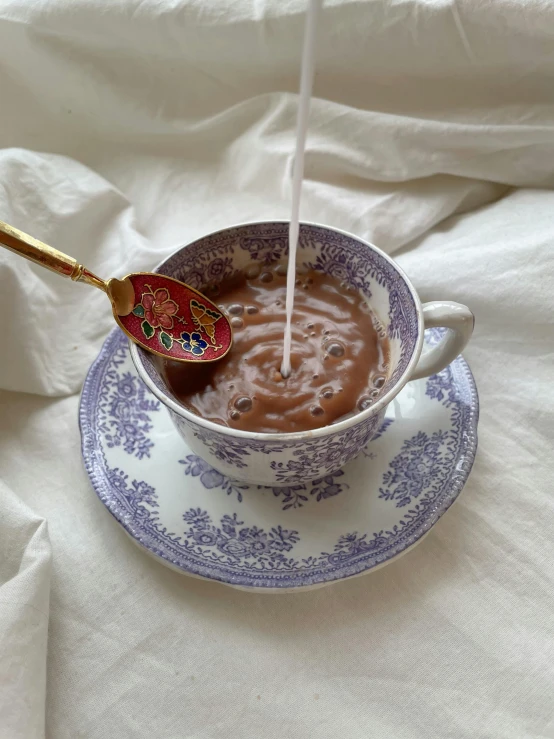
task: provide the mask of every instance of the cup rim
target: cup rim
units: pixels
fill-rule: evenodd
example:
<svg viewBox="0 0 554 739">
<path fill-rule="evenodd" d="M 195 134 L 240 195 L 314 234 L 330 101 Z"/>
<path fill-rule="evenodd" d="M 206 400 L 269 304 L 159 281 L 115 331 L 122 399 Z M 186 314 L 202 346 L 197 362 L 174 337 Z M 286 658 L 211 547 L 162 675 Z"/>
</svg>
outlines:
<svg viewBox="0 0 554 739">
<path fill-rule="evenodd" d="M 148 353 L 129 339 L 131 358 L 140 378 L 158 399 L 173 412 L 189 421 L 210 431 L 245 440 L 276 442 L 291 442 L 322 437 L 342 432 L 367 420 L 381 411 L 394 399 L 407 383 L 419 359 L 422 350 L 424 331 L 423 313 L 419 296 L 403 269 L 381 249 L 368 241 L 345 230 L 311 221 L 301 221 L 299 225 L 321 228 L 353 239 L 375 252 L 394 268 L 406 284 L 413 299 L 418 323 L 418 335 L 415 348 L 404 372 L 393 386 L 371 407 L 337 423 L 310 430 L 278 433 L 245 431 L 217 424 L 191 412 L 155 385 L 143 365 L 141 352 Z M 246 221 L 213 231 L 175 248 L 170 254 L 157 264 L 153 271 L 156 272 L 177 253 L 192 246 L 202 240 L 235 229 L 243 227 L 276 224 L 289 224 L 289 219 L 270 219 L 266 220 Z"/>
</svg>

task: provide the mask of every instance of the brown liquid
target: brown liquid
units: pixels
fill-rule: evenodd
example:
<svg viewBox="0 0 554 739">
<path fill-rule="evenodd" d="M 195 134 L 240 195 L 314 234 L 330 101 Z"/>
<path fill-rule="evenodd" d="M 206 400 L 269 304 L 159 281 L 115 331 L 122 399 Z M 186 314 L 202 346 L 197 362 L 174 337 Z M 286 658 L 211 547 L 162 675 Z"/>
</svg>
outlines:
<svg viewBox="0 0 554 739">
<path fill-rule="evenodd" d="M 343 286 L 334 279 L 315 271 L 299 274 L 296 286 L 291 360 L 292 374 L 284 380 L 279 371 L 282 359 L 285 320 L 286 272 L 284 264 L 269 268 L 253 267 L 244 274 L 220 284 L 218 297 L 211 297 L 230 318 L 234 333 L 233 348 L 223 360 L 208 364 L 182 364 L 164 360 L 164 374 L 175 396 L 190 410 L 206 419 L 237 429 L 262 432 L 294 432 L 322 427 L 369 406 L 376 400 L 385 381 L 389 358 L 388 340 L 379 338 L 374 325 L 377 321 L 363 297 L 357 292 Z"/>
</svg>

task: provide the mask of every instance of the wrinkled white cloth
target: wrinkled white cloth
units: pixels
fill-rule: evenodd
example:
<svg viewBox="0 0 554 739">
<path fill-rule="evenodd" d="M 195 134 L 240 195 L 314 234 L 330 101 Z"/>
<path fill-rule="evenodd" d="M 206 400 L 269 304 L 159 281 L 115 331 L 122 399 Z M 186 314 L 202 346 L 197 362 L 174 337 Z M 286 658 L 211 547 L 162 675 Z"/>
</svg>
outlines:
<svg viewBox="0 0 554 739">
<path fill-rule="evenodd" d="M 397 257 L 424 298 L 465 301 L 476 313 L 477 329 L 467 352 L 481 395 L 480 446 L 473 473 L 460 500 L 414 552 L 374 574 L 313 592 L 283 596 L 251 595 L 180 576 L 150 560 L 128 540 L 97 500 L 82 468 L 77 420 L 78 393 L 89 365 L 113 323 L 101 292 L 67 281 L 0 249 L 0 733 L 1 739 L 151 737 L 204 739 L 302 737 L 487 738 L 554 737 L 554 506 L 553 502 L 554 208 L 554 4 L 553 0 L 382 0 L 327 0 L 322 16 L 301 217 L 340 227 L 367 238 Z M 178 244 L 236 222 L 288 216 L 304 3 L 299 0 L 33 0 L 4 0 L 0 8 L 0 218 L 69 253 L 106 278 L 154 265 Z"/>
</svg>

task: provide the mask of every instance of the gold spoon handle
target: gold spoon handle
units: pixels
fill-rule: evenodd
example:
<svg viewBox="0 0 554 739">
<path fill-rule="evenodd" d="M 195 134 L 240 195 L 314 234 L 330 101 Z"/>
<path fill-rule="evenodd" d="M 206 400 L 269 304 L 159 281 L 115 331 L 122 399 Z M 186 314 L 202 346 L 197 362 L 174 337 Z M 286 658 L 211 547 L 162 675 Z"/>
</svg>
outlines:
<svg viewBox="0 0 554 739">
<path fill-rule="evenodd" d="M 106 282 L 92 273 L 70 256 L 65 254 L 0 220 L 0 244 L 11 251 L 64 277 L 69 277 L 75 281 L 81 281 L 94 286 L 106 292 L 107 288 Z"/>
</svg>

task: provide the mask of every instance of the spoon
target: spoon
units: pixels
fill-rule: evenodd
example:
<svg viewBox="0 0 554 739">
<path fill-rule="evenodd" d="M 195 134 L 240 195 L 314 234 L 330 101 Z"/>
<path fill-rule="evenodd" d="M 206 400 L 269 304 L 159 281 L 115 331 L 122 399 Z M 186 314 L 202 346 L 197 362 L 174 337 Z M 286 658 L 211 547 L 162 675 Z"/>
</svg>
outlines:
<svg viewBox="0 0 554 739">
<path fill-rule="evenodd" d="M 110 299 L 115 320 L 130 339 L 151 353 L 180 362 L 216 361 L 227 355 L 232 343 L 232 330 L 228 319 L 207 297 L 191 287 L 173 278 L 155 273 L 132 273 L 120 279 L 112 278 L 105 281 L 98 277 L 74 259 L 5 223 L 0 220 L 0 245 L 31 261 L 72 280 L 89 284 L 105 292 Z"/>
</svg>

